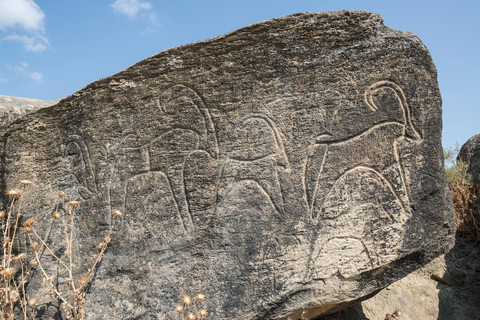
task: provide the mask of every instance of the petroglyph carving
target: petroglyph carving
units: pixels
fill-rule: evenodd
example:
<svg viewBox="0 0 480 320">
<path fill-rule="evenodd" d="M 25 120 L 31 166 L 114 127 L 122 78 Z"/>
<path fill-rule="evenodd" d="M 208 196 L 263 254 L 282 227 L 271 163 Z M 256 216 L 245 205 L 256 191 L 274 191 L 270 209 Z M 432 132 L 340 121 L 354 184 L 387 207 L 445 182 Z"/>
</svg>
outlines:
<svg viewBox="0 0 480 320">
<path fill-rule="evenodd" d="M 78 135 L 72 135 L 68 137 L 65 150 L 65 155 L 71 164 L 73 169 L 73 173 L 80 186 L 80 193 L 84 199 L 90 198 L 97 190 L 96 180 L 89 150 L 83 139 Z"/>
<path fill-rule="evenodd" d="M 264 115 L 260 114 L 253 114 L 240 122 L 236 129 L 238 133 L 238 138 L 232 152 L 226 158 L 222 164 L 220 176 L 219 196 L 218 197 L 220 203 L 228 191 L 230 186 L 237 182 L 244 180 L 254 181 L 270 200 L 273 205 L 278 212 L 283 212 L 284 208 L 284 202 L 282 190 L 278 175 L 278 170 L 290 170 L 290 164 L 286 155 L 282 137 L 280 132 L 271 119 Z"/>
<path fill-rule="evenodd" d="M 206 213 L 213 210 L 216 204 L 216 196 L 219 176 L 218 163 L 210 154 L 202 150 L 192 152 L 185 160 L 183 171 L 186 198 L 190 212 L 195 225 L 200 225 L 205 226 L 209 224 L 212 214 Z"/>
<path fill-rule="evenodd" d="M 31 179 L 36 190 L 23 199 L 22 205 L 33 210 L 25 213 L 44 225 L 46 213 L 58 203 L 57 188 L 83 202 L 75 217 L 79 222 L 74 233 L 80 260 L 87 259 L 113 221 L 112 208 L 124 212 L 112 235 L 112 245 L 106 253 L 85 312 L 95 318 L 107 313 L 112 318 L 171 319 L 179 297 L 189 292 L 201 292 L 209 298 L 210 319 L 312 319 L 366 297 L 452 247 L 455 233 L 452 210 L 441 155 L 441 103 L 435 68 L 425 46 L 412 34 L 390 29 L 376 13 L 341 11 L 329 13 L 304 13 L 262 22 L 204 42 L 168 49 L 107 78 L 95 82 L 52 106 L 29 114 L 8 125 L 3 136 L 2 175 L 4 192 L 23 179 Z M 55 308 L 46 308 L 44 318 L 57 316 Z"/>
<path fill-rule="evenodd" d="M 152 120 L 156 118 L 160 123 L 159 128 L 150 133 L 146 130 L 144 134 L 139 136 L 134 130 L 125 130 L 116 152 L 116 167 L 129 171 L 115 174 L 116 179 L 122 179 L 113 184 L 125 185 L 119 190 L 124 190 L 119 197 L 129 199 L 128 186 L 146 173 L 158 173 L 163 175 L 168 183 L 168 187 L 159 188 L 163 193 L 171 195 L 173 199 L 185 230 L 193 229 L 193 214 L 200 209 L 213 205 L 214 193 L 203 194 L 200 190 L 211 191 L 213 182 L 217 178 L 216 163 L 219 153 L 215 130 L 211 116 L 200 95 L 193 89 L 184 85 L 174 85 L 161 93 L 161 98 L 154 99 L 155 108 L 151 111 Z M 146 179 L 141 178 L 143 187 L 148 190 L 155 187 L 148 185 L 157 179 Z M 194 198 L 201 195 L 203 200 Z M 118 193 L 117 189 L 112 193 Z"/>
<path fill-rule="evenodd" d="M 142 239 L 150 241 L 156 240 L 158 250 L 165 246 L 165 240 L 167 234 L 180 236 L 184 231 L 184 226 L 180 214 L 179 216 L 172 190 L 170 188 L 170 183 L 166 175 L 162 172 L 150 172 L 134 176 L 127 181 L 125 189 L 125 193 L 128 195 L 125 199 L 125 212 L 128 213 L 130 226 L 131 226 L 125 236 L 128 239 L 138 241 Z M 156 222 L 161 222 L 162 228 L 156 227 Z"/>
<path fill-rule="evenodd" d="M 387 81 L 380 81 L 370 86 L 365 92 L 365 100 L 369 108 L 398 116 L 389 121 L 383 121 L 354 136 L 338 140 L 331 136 L 325 135 L 318 137 L 313 145 L 309 147 L 305 169 L 306 192 L 311 217 L 316 220 L 322 212 L 325 200 L 329 192 L 337 180 L 348 171 L 358 166 L 367 166 L 382 174 L 395 187 L 394 191 L 401 202 L 404 210 L 408 212 L 411 201 L 409 187 L 401 161 L 398 145 L 398 140 L 404 138 L 415 141 L 421 140 L 421 134 L 413 125 L 409 108 L 404 94 L 401 88 L 393 82 Z"/>
<path fill-rule="evenodd" d="M 360 166 L 347 171 L 337 180 L 326 197 L 320 219 L 319 228 L 319 236 L 316 241 L 312 255 L 311 276 L 326 278 L 338 272 L 345 278 L 389 263 L 395 259 L 398 252 L 402 245 L 402 241 L 405 230 L 404 225 L 410 215 L 404 210 L 393 185 L 380 172 L 368 167 Z M 348 270 L 342 270 L 344 265 L 348 265 Z"/>
</svg>

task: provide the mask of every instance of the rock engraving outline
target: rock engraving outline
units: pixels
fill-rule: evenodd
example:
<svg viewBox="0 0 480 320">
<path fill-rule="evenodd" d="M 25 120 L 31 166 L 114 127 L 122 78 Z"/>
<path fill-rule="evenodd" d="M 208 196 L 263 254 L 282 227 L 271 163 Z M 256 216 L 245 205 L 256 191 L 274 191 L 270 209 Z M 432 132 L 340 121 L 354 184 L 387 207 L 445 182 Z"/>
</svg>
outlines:
<svg viewBox="0 0 480 320">
<path fill-rule="evenodd" d="M 325 163 L 330 150 L 328 150 L 336 147 L 340 149 L 342 145 L 354 144 L 360 142 L 376 132 L 376 130 L 388 130 L 389 127 L 396 126 L 400 126 L 400 133 L 395 130 L 389 133 L 395 135 L 392 144 L 393 150 L 392 154 L 398 164 L 399 174 L 403 184 L 398 189 L 403 189 L 406 196 L 401 196 L 400 192 L 397 190 L 396 193 L 400 200 L 405 211 L 410 213 L 411 193 L 399 152 L 398 143 L 398 139 L 404 137 L 413 141 L 420 141 L 423 139 L 421 133 L 414 127 L 411 117 L 411 111 L 406 99 L 405 94 L 399 85 L 391 81 L 383 80 L 374 83 L 367 88 L 364 95 L 365 101 L 368 107 L 374 111 L 379 108 L 374 100 L 373 95 L 377 90 L 386 88 L 392 90 L 399 101 L 403 115 L 403 122 L 391 121 L 385 121 L 378 123 L 367 129 L 351 137 L 336 140 L 328 135 L 322 135 L 317 138 L 312 147 L 316 147 L 323 145 L 324 150 L 319 168 L 317 168 L 318 174 L 313 188 L 308 188 L 308 183 L 307 172 L 310 168 L 309 157 L 307 151 L 307 158 L 305 162 L 304 184 L 307 197 L 309 217 L 315 220 L 319 219 L 317 214 L 313 211 L 317 205 L 321 211 L 327 194 L 335 182 L 342 174 L 342 172 L 332 177 L 327 176 L 322 178 L 322 174 L 325 169 Z M 343 173 L 360 165 L 372 168 L 383 173 L 384 169 L 378 168 L 378 164 L 370 164 L 362 162 L 353 163 L 344 169 Z M 327 185 L 323 188 L 319 188 L 322 183 Z M 333 178 L 334 181 L 324 181 Z M 310 195 L 309 189 L 314 190 Z M 320 201 L 316 200 L 319 196 Z"/>
<path fill-rule="evenodd" d="M 196 109 L 195 113 L 203 118 L 205 126 L 203 132 L 189 127 L 188 123 L 182 125 L 177 123 L 170 126 L 170 129 L 166 130 L 156 137 L 151 139 L 147 142 L 135 147 L 122 147 L 129 136 L 134 136 L 133 130 L 126 130 L 125 135 L 120 143 L 120 152 L 115 157 L 134 151 L 144 154 L 145 168 L 137 173 L 134 174 L 123 184 L 124 208 L 127 206 L 129 185 L 137 179 L 141 179 L 146 174 L 152 172 L 160 173 L 168 182 L 169 186 L 169 190 L 159 190 L 160 193 L 172 193 L 178 215 L 185 232 L 190 231 L 194 227 L 193 222 L 192 213 L 189 207 L 189 201 L 185 184 L 184 173 L 186 160 L 199 151 L 204 151 L 215 161 L 219 158 L 219 151 L 216 130 L 210 113 L 203 98 L 197 91 L 190 86 L 180 83 L 176 83 L 166 88 L 161 94 L 170 95 L 168 101 L 161 103 L 158 98 L 154 101 L 158 110 L 162 113 L 166 113 L 168 108 L 175 112 L 176 103 L 186 102 Z M 169 165 L 169 157 L 164 153 L 159 156 L 152 153 L 157 153 L 155 148 L 160 146 L 164 143 L 173 140 L 166 137 L 169 135 L 180 136 L 183 134 L 189 136 L 196 141 L 193 145 L 189 144 L 194 149 L 184 152 L 183 159 L 180 163 Z M 179 150 L 171 150 L 178 155 Z M 176 139 L 175 142 L 181 142 L 182 139 Z"/>
<path fill-rule="evenodd" d="M 291 171 L 291 165 L 286 153 L 281 132 L 271 118 L 262 113 L 253 113 L 242 118 L 235 128 L 246 127 L 250 123 L 260 122 L 255 125 L 260 128 L 263 125 L 270 130 L 273 135 L 274 141 L 268 141 L 274 145 L 275 151 L 268 154 L 254 157 L 234 155 L 234 151 L 229 154 L 223 159 L 219 175 L 219 186 L 216 191 L 217 206 L 223 197 L 220 191 L 222 184 L 225 189 L 238 183 L 254 183 L 273 206 L 278 213 L 284 212 L 285 199 L 279 178 L 277 170 Z M 249 170 L 255 171 L 255 167 L 262 169 L 256 174 L 252 174 Z M 267 167 L 271 172 L 265 173 Z"/>
</svg>

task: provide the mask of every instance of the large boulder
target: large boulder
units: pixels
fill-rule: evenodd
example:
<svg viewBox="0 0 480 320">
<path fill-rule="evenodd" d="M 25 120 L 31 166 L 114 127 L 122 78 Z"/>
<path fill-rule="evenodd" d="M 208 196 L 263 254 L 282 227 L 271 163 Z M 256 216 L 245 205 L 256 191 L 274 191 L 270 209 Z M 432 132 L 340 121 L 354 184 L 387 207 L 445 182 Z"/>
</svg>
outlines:
<svg viewBox="0 0 480 320">
<path fill-rule="evenodd" d="M 458 155 L 458 159 L 462 160 L 468 164 L 467 172 L 471 175 L 473 182 L 476 186 L 479 191 L 480 189 L 480 133 L 470 138 L 461 148 Z"/>
<path fill-rule="evenodd" d="M 387 28 L 377 13 L 341 11 L 328 13 L 305 13 L 264 21 L 212 39 L 163 51 L 110 77 L 96 81 L 56 105 L 25 116 L 10 126 L 6 134 L 4 186 L 13 188 L 20 179 L 32 179 L 36 192 L 22 203 L 40 221 L 55 208 L 57 190 L 63 190 L 70 199 L 81 200 L 75 234 L 76 266 L 84 267 L 112 223 L 112 208 L 125 213 L 93 282 L 86 307 L 90 319 L 174 319 L 174 308 L 182 295 L 203 292 L 208 298 L 209 319 L 301 319 L 333 312 L 372 295 L 451 248 L 454 241 L 453 211 L 444 172 L 441 139 L 441 102 L 435 67 L 425 45 L 413 34 Z"/>
</svg>

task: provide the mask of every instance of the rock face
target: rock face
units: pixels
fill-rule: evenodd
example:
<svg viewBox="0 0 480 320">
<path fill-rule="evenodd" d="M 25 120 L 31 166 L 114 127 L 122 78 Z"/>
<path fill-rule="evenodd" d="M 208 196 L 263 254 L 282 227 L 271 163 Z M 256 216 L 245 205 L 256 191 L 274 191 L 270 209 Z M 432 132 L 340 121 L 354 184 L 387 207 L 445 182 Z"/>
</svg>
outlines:
<svg viewBox="0 0 480 320">
<path fill-rule="evenodd" d="M 476 320 L 480 311 L 480 273 L 480 246 L 457 236 L 455 247 L 445 255 L 438 257 L 424 267 L 414 272 L 403 279 L 393 284 L 374 297 L 361 303 L 365 318 L 372 320 L 382 319 L 388 313 L 392 314 L 396 307 L 403 311 L 402 320 L 448 320 L 453 319 Z M 353 317 L 348 320 L 358 320 Z"/>
<path fill-rule="evenodd" d="M 61 99 L 49 100 L 42 100 L 26 98 L 22 98 L 9 96 L 0 95 L 0 133 L 2 137 L 3 137 L 8 125 L 24 115 L 32 112 L 41 108 L 50 106 L 58 103 Z"/>
<path fill-rule="evenodd" d="M 4 136 L 8 126 L 16 120 L 25 115 L 41 108 L 51 106 L 58 102 L 62 99 L 49 100 L 42 100 L 9 96 L 0 95 L 0 159 L 2 159 L 0 165 L 0 177 L 3 186 L 4 180 L 3 176 L 4 174 L 4 142 L 5 144 Z M 0 199 L 3 199 L 4 192 L 0 194 Z"/>
<path fill-rule="evenodd" d="M 458 158 L 463 161 L 468 162 L 468 171 L 471 175 L 474 183 L 480 191 L 480 134 L 477 134 L 469 139 L 461 148 L 458 155 Z"/>
<path fill-rule="evenodd" d="M 428 264 L 389 286 L 373 297 L 360 303 L 339 312 L 319 318 L 318 320 L 377 320 L 386 319 L 385 314 L 393 314 L 396 307 L 402 311 L 401 320 L 450 320 L 454 319 L 471 320 L 477 320 L 480 313 L 480 272 L 480 246 L 461 237 L 457 237 L 455 247 L 446 254 L 436 258 Z"/>
<path fill-rule="evenodd" d="M 213 39 L 163 51 L 112 76 L 93 83 L 58 104 L 29 115 L 14 123 L 6 134 L 5 163 L 7 189 L 26 177 L 34 181 L 37 195 L 24 202 L 38 218 L 54 210 L 56 190 L 65 191 L 71 199 L 83 201 L 77 215 L 76 246 L 80 257 L 77 266 L 89 259 L 111 223 L 112 208 L 125 213 L 95 279 L 87 305 L 88 319 L 174 319 L 176 305 L 182 295 L 203 292 L 208 298 L 209 319 L 289 319 L 311 318 L 346 307 L 349 303 L 367 297 L 443 253 L 453 245 L 453 212 L 444 174 L 441 142 L 441 100 L 436 78 L 436 69 L 425 46 L 413 34 L 388 29 L 378 15 L 364 12 L 340 12 L 299 14 L 261 22 Z"/>
</svg>

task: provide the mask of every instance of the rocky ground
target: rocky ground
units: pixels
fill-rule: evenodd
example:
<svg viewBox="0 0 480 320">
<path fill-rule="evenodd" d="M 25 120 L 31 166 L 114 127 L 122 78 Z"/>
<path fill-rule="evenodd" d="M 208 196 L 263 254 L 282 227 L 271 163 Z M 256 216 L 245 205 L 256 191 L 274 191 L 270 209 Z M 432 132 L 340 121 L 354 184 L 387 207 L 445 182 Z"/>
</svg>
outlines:
<svg viewBox="0 0 480 320">
<path fill-rule="evenodd" d="M 339 313 L 318 319 L 325 320 L 384 320 L 387 313 L 392 314 L 396 308 L 400 309 L 403 315 L 398 319 L 403 320 L 480 320 L 480 246 L 457 236 L 455 247 L 448 253 L 437 258 L 427 265 L 383 290 L 374 297 L 359 304 L 353 306 Z"/>
</svg>

